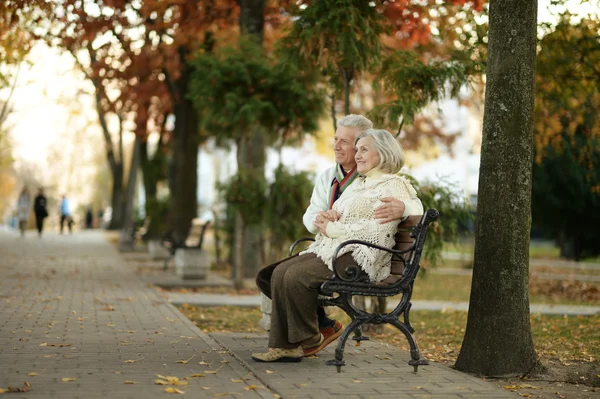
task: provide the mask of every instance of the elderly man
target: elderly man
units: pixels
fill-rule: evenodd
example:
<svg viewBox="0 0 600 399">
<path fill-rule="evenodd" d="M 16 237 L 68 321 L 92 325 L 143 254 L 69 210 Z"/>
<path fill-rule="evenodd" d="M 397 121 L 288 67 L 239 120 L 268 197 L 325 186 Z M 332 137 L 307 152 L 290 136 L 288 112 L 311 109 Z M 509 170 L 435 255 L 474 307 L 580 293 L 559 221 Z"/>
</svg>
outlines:
<svg viewBox="0 0 600 399">
<path fill-rule="evenodd" d="M 334 138 L 334 149 L 336 165 L 328 169 L 319 176 L 311 197 L 310 204 L 303 217 L 303 222 L 308 231 L 315 234 L 320 230 L 319 226 L 325 220 L 335 221 L 341 216 L 331 209 L 333 204 L 352 183 L 358 175 L 355 159 L 355 140 L 360 134 L 373 127 L 373 123 L 364 116 L 351 114 L 339 119 Z M 383 223 L 404 218 L 410 215 L 423 214 L 423 208 L 420 200 L 416 197 L 410 201 L 403 201 L 390 197 L 380 199 L 384 204 L 375 210 L 374 216 Z M 303 351 L 306 357 L 314 354 L 339 337 L 343 330 L 343 326 L 337 321 L 327 317 L 323 308 L 319 306 L 317 310 L 319 328 L 324 339 L 323 344 L 316 348 Z M 257 277 L 256 282 L 261 291 L 270 298 L 270 281 L 274 268 L 281 262 L 262 268 Z"/>
</svg>

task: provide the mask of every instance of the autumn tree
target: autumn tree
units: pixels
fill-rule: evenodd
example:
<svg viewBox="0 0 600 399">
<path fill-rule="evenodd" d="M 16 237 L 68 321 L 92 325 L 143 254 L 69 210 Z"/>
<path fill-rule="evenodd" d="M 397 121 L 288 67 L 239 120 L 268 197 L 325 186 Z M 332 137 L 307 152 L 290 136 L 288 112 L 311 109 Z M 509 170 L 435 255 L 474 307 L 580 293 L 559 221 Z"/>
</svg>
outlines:
<svg viewBox="0 0 600 399">
<path fill-rule="evenodd" d="M 473 276 L 466 332 L 456 364 L 458 370 L 489 376 L 521 375 L 529 373 L 538 363 L 531 334 L 528 286 L 529 256 L 529 235 L 531 224 L 531 170 L 533 150 L 533 114 L 535 77 L 537 1 L 525 2 L 518 0 L 497 1 L 491 0 L 489 8 L 489 38 L 487 79 L 475 238 Z"/>
<path fill-rule="evenodd" d="M 363 81 L 372 82 L 376 101 L 370 115 L 378 125 L 399 132 L 405 120 L 410 122 L 418 111 L 429 103 L 438 100 L 450 87 L 450 94 L 456 96 L 460 87 L 467 82 L 468 77 L 481 71 L 477 59 L 468 56 L 472 43 L 463 49 L 461 58 L 457 57 L 458 50 L 443 54 L 438 50 L 444 46 L 437 46 L 435 53 L 430 50 L 434 48 L 430 43 L 435 40 L 431 30 L 435 14 L 442 22 L 449 12 L 456 12 L 457 8 L 436 2 L 396 1 L 366 2 L 358 0 L 325 0 L 317 2 L 305 2 L 291 11 L 295 16 L 295 21 L 289 33 L 282 41 L 281 55 L 294 63 L 314 66 L 320 69 L 330 90 L 331 100 L 331 115 L 335 130 L 336 110 L 336 98 L 343 97 L 343 114 L 351 113 L 350 98 Z M 459 0 L 448 3 L 467 7 L 467 17 L 481 10 L 482 1 Z M 466 38 L 454 41 L 465 44 L 470 40 Z M 429 9 L 438 9 L 436 14 Z M 447 27 L 443 23 L 438 27 Z M 427 51 L 422 50 L 428 45 Z"/>
<path fill-rule="evenodd" d="M 533 180 L 532 212 L 533 223 L 560 244 L 561 256 L 576 260 L 599 253 L 600 243 L 597 238 L 600 234 L 597 213 L 590 211 L 600 206 L 600 119 L 598 115 L 600 108 L 600 88 L 597 83 L 600 79 L 600 38 L 598 34 L 600 23 L 595 18 L 586 18 L 576 21 L 575 15 L 565 12 L 556 26 L 540 40 L 537 64 L 536 124 L 534 133 L 535 153 Z M 560 214 L 569 215 L 565 217 L 556 217 Z"/>
</svg>

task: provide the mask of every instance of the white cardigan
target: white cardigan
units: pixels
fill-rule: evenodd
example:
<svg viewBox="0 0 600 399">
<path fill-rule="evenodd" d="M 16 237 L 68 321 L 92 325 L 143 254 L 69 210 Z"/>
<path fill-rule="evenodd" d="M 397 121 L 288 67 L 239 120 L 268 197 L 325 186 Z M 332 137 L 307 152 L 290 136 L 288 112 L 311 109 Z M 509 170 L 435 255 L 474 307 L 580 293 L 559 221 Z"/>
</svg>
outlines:
<svg viewBox="0 0 600 399">
<path fill-rule="evenodd" d="M 308 231 L 313 234 L 317 234 L 317 229 L 313 224 L 314 221 L 318 213 L 324 211 L 328 210 L 331 191 L 331 183 L 335 175 L 336 170 L 336 166 L 333 166 L 322 173 L 318 178 L 311 197 L 310 203 L 303 216 L 303 222 Z M 412 215 L 419 215 L 423 214 L 423 207 L 421 202 L 415 193 L 414 197 L 404 200 L 405 210 L 402 219 Z M 358 178 L 351 184 L 354 185 Z"/>
<path fill-rule="evenodd" d="M 373 171 L 366 177 L 359 177 L 348 187 L 334 204 L 333 209 L 339 212 L 341 216 L 339 221 L 327 223 L 327 236 L 320 234 L 316 234 L 316 241 L 300 254 L 314 253 L 332 270 L 332 260 L 334 251 L 341 243 L 350 239 L 358 239 L 389 248 L 394 246 L 398 222 L 394 221 L 382 224 L 373 218 L 374 210 L 382 204 L 380 198 L 393 197 L 406 201 L 416 197 L 416 192 L 408 180 L 398 175 L 384 174 L 378 171 Z M 338 256 L 351 252 L 353 258 L 369 276 L 372 281 L 381 281 L 390 275 L 390 253 L 360 245 L 348 245 L 339 252 Z"/>
</svg>

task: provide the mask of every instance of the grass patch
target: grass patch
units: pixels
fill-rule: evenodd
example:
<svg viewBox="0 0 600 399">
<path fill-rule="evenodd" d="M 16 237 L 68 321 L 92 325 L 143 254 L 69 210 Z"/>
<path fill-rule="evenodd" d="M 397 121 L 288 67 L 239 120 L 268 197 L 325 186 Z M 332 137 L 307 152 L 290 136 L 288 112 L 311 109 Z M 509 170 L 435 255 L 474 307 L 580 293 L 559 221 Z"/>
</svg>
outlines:
<svg viewBox="0 0 600 399">
<path fill-rule="evenodd" d="M 529 280 L 530 303 L 537 304 L 590 305 L 600 305 L 600 284 L 595 282 L 586 282 L 562 280 L 547 280 L 537 279 L 533 276 Z M 417 277 L 415 284 L 412 300 L 434 300 L 458 302 L 469 301 L 472 276 L 447 275 L 428 273 Z"/>
</svg>

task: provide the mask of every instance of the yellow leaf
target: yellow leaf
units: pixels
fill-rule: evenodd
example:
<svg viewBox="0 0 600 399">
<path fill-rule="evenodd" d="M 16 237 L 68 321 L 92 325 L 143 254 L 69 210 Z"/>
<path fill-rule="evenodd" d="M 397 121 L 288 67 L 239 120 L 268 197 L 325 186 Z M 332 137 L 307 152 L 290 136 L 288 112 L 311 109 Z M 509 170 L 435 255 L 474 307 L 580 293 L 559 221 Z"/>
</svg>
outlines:
<svg viewBox="0 0 600 399">
<path fill-rule="evenodd" d="M 533 396 L 533 394 L 527 393 L 518 393 L 519 396 L 528 398 Z"/>
<path fill-rule="evenodd" d="M 127 360 L 122 363 L 134 363 L 137 361 L 135 360 Z"/>
<path fill-rule="evenodd" d="M 107 324 L 107 326 L 112 327 L 116 326 L 116 325 L 112 323 L 108 323 L 110 324 Z"/>
<path fill-rule="evenodd" d="M 275 371 L 267 370 L 266 371 L 267 374 L 272 374 L 277 373 Z"/>
<path fill-rule="evenodd" d="M 179 380 L 179 381 L 172 382 L 173 385 L 187 385 L 188 383 L 187 381 L 183 381 Z"/>
<path fill-rule="evenodd" d="M 254 385 L 248 385 L 250 386 L 247 386 L 243 389 L 250 391 L 250 390 L 254 390 L 261 387 Z"/>
<path fill-rule="evenodd" d="M 281 396 L 277 394 L 273 394 L 274 398 L 281 398 Z"/>
<path fill-rule="evenodd" d="M 183 394 L 186 392 L 180 390 L 176 388 L 170 387 L 168 387 L 164 390 L 168 393 L 172 393 Z"/>
<path fill-rule="evenodd" d="M 197 373 L 195 374 L 193 374 L 189 377 L 192 378 L 205 377 L 205 374 Z"/>
<path fill-rule="evenodd" d="M 209 370 L 204 372 L 206 374 L 215 374 L 218 372 L 213 370 Z"/>
<path fill-rule="evenodd" d="M 162 379 L 166 379 L 166 377 L 162 375 L 155 375 L 158 377 Z"/>
<path fill-rule="evenodd" d="M 7 391 L 1 388 L 0 389 L 0 394 L 2 394 L 6 392 Z"/>
<path fill-rule="evenodd" d="M 42 343 L 38 346 L 43 347 L 48 346 L 48 344 L 46 343 Z"/>
<path fill-rule="evenodd" d="M 231 379 L 231 381 L 235 383 L 240 383 L 245 381 L 241 379 L 240 379 Z"/>
<path fill-rule="evenodd" d="M 356 379 L 352 381 L 355 383 L 360 383 L 363 381 Z"/>
<path fill-rule="evenodd" d="M 168 385 L 168 381 L 160 380 L 160 379 L 153 380 L 155 381 L 153 382 L 157 385 Z"/>
<path fill-rule="evenodd" d="M 210 365 L 204 361 L 202 361 L 198 363 L 201 365 Z"/>
<path fill-rule="evenodd" d="M 123 384 L 136 384 L 136 382 L 134 381 L 127 380 L 123 382 L 125 383 Z"/>
<path fill-rule="evenodd" d="M 64 382 L 67 382 L 76 381 L 76 378 L 64 377 L 66 378 L 62 378 L 63 383 Z"/>
<path fill-rule="evenodd" d="M 38 376 L 38 373 L 36 372 L 32 372 L 28 373 L 28 376 Z"/>
<path fill-rule="evenodd" d="M 168 381 L 168 382 L 172 384 L 179 381 L 179 378 L 174 376 L 168 376 L 164 378 Z"/>
<path fill-rule="evenodd" d="M 189 360 L 177 360 L 176 363 L 187 364 L 188 364 Z"/>
</svg>

